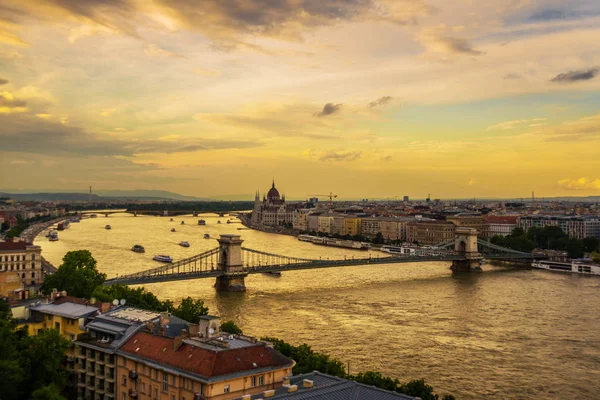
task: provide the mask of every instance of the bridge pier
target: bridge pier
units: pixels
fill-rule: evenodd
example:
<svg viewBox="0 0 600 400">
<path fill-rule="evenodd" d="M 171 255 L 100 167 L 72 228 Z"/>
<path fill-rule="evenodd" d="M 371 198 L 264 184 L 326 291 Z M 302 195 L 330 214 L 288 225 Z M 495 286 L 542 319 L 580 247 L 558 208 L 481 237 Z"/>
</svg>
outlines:
<svg viewBox="0 0 600 400">
<path fill-rule="evenodd" d="M 481 263 L 482 257 L 478 250 L 477 235 L 477 230 L 473 228 L 461 227 L 457 227 L 455 231 L 456 235 L 455 244 L 455 249 L 456 253 L 465 258 L 458 260 L 454 260 L 452 263 L 451 270 L 457 272 L 481 271 Z"/>
<path fill-rule="evenodd" d="M 227 234 L 222 234 L 218 240 L 219 244 L 219 252 L 218 267 L 224 273 L 217 277 L 215 286 L 217 291 L 226 292 L 242 292 L 246 290 L 245 281 L 247 274 L 243 267 L 242 252 L 241 245 L 243 241 L 239 235 Z"/>
</svg>

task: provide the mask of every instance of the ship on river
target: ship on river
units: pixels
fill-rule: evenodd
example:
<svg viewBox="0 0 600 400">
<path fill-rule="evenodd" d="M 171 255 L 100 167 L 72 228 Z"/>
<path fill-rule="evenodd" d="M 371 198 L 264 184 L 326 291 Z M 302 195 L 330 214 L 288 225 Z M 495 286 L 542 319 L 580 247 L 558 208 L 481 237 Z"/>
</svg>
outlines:
<svg viewBox="0 0 600 400">
<path fill-rule="evenodd" d="M 308 235 L 299 235 L 297 240 L 308 242 L 310 242 L 314 244 L 352 249 L 361 250 L 368 250 L 372 247 L 369 243 L 338 239 Z"/>
</svg>

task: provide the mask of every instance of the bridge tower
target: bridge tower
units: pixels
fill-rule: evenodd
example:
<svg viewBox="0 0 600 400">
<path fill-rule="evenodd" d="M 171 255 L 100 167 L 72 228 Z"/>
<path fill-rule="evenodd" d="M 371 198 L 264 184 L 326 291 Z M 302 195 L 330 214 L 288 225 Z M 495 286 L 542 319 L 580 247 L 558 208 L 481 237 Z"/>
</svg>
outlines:
<svg viewBox="0 0 600 400">
<path fill-rule="evenodd" d="M 244 278 L 249 274 L 244 271 L 243 265 L 241 244 L 244 242 L 239 235 L 229 234 L 222 234 L 218 240 L 219 244 L 219 252 L 218 265 L 219 269 L 223 271 L 223 275 L 217 277 L 216 282 L 216 287 L 217 291 L 241 292 L 246 290 Z"/>
<path fill-rule="evenodd" d="M 453 261 L 451 268 L 454 271 L 481 271 L 481 261 L 482 257 L 478 250 L 477 237 L 477 231 L 475 228 L 461 227 L 457 227 L 455 231 L 456 236 L 455 239 L 455 250 L 463 259 Z"/>
</svg>

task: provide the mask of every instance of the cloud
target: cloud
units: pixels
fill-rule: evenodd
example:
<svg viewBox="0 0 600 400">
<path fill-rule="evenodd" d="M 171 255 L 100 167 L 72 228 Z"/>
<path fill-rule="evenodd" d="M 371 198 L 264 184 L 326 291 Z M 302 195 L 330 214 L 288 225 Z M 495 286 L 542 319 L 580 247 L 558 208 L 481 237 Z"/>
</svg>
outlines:
<svg viewBox="0 0 600 400">
<path fill-rule="evenodd" d="M 540 126 L 545 124 L 539 124 L 539 122 L 548 120 L 545 118 L 533 118 L 535 119 L 519 120 L 515 120 L 502 122 L 494 125 L 488 126 L 485 131 L 504 130 L 509 130 L 517 128 L 521 128 L 525 126 L 523 125 L 529 124 L 530 128 L 532 125 Z"/>
<path fill-rule="evenodd" d="M 28 153 L 57 155 L 73 157 L 86 155 L 95 156 L 120 156 L 129 157 L 141 154 L 160 153 L 167 154 L 208 150 L 231 149 L 241 149 L 262 146 L 262 142 L 255 140 L 203 138 L 199 137 L 184 137 L 160 139 L 129 137 L 124 138 L 94 134 L 79 127 L 69 125 L 67 117 L 61 117 L 59 121 L 38 117 L 28 114 L 0 115 L 0 148 L 4 151 Z"/>
<path fill-rule="evenodd" d="M 180 55 L 170 51 L 164 49 L 155 44 L 149 44 L 144 51 L 146 55 L 153 57 L 175 57 L 173 58 L 184 57 Z"/>
<path fill-rule="evenodd" d="M 385 155 L 387 156 L 383 156 L 379 159 L 381 160 L 379 161 L 388 162 L 393 160 L 393 156 L 391 155 Z"/>
<path fill-rule="evenodd" d="M 476 182 L 477 181 L 473 178 L 470 178 L 468 182 L 468 185 L 471 186 L 475 184 Z"/>
<path fill-rule="evenodd" d="M 320 112 L 313 114 L 313 116 L 320 117 L 322 117 L 332 115 L 340 111 L 342 104 L 339 104 L 327 103 Z"/>
<path fill-rule="evenodd" d="M 530 133 L 536 135 L 545 136 L 547 141 L 573 141 L 594 139 L 600 137 L 600 114 L 599 114 L 572 121 L 568 121 L 556 126 L 549 126 L 538 128 L 533 128 Z"/>
<path fill-rule="evenodd" d="M 3 85 L 8 83 L 9 81 L 5 79 L 1 78 L 0 79 L 0 85 Z"/>
<path fill-rule="evenodd" d="M 564 11 L 556 9 L 545 9 L 536 12 L 532 14 L 529 18 L 529 20 L 534 21 L 544 21 L 559 20 L 566 19 L 567 15 Z"/>
<path fill-rule="evenodd" d="M 422 29 L 417 35 L 417 39 L 429 52 L 447 54 L 465 54 L 477 56 L 484 54 L 484 53 L 474 48 L 466 39 L 462 38 L 447 36 L 445 32 L 446 30 L 445 26 L 439 26 Z"/>
<path fill-rule="evenodd" d="M 567 71 L 569 72 L 559 74 L 550 80 L 553 82 L 558 82 L 562 83 L 567 82 L 583 81 L 590 80 L 597 76 L 600 71 L 600 68 L 596 67 L 591 69 L 583 70 Z"/>
<path fill-rule="evenodd" d="M 197 67 L 192 70 L 193 73 L 197 75 L 209 77 L 217 77 L 222 76 L 222 73 L 215 71 Z"/>
<path fill-rule="evenodd" d="M 558 186 L 564 189 L 572 190 L 600 189 L 600 179 L 597 178 L 592 180 L 586 177 L 583 177 L 578 179 L 562 179 L 557 182 Z"/>
<path fill-rule="evenodd" d="M 507 73 L 503 78 L 503 80 L 514 80 L 521 79 L 522 77 L 522 76 L 516 73 Z"/>
<path fill-rule="evenodd" d="M 375 107 L 384 105 L 390 102 L 390 101 L 394 99 L 390 96 L 384 96 L 374 101 L 369 103 L 369 107 Z"/>
<path fill-rule="evenodd" d="M 358 159 L 362 156 L 362 151 L 357 150 L 355 151 L 335 151 L 327 151 L 322 154 L 318 156 L 318 160 L 323 162 L 332 161 L 336 162 L 341 161 L 354 161 Z"/>
<path fill-rule="evenodd" d="M 27 102 L 18 99 L 10 93 L 5 91 L 6 92 L 0 92 L 0 114 L 19 113 L 28 111 Z"/>
<path fill-rule="evenodd" d="M 105 117 L 111 116 L 111 115 L 117 111 L 117 109 L 115 108 L 110 108 L 106 109 L 102 109 L 102 110 L 99 115 Z"/>
</svg>

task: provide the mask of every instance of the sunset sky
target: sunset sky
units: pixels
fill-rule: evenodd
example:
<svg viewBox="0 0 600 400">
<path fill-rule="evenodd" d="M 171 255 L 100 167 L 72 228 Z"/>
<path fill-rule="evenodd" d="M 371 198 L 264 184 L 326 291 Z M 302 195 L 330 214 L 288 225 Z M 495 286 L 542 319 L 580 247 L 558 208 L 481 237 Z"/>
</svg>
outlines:
<svg viewBox="0 0 600 400">
<path fill-rule="evenodd" d="M 85 192 L 90 184 L 97 189 L 160 189 L 201 197 L 261 193 L 268 190 L 273 177 L 287 197 L 303 198 L 309 194 L 334 192 L 342 198 L 399 196 L 447 198 L 490 197 L 528 197 L 534 189 L 538 197 L 600 195 L 600 2 L 596 0 L 159 0 L 0 0 L 0 189 L 71 189 Z"/>
</svg>

